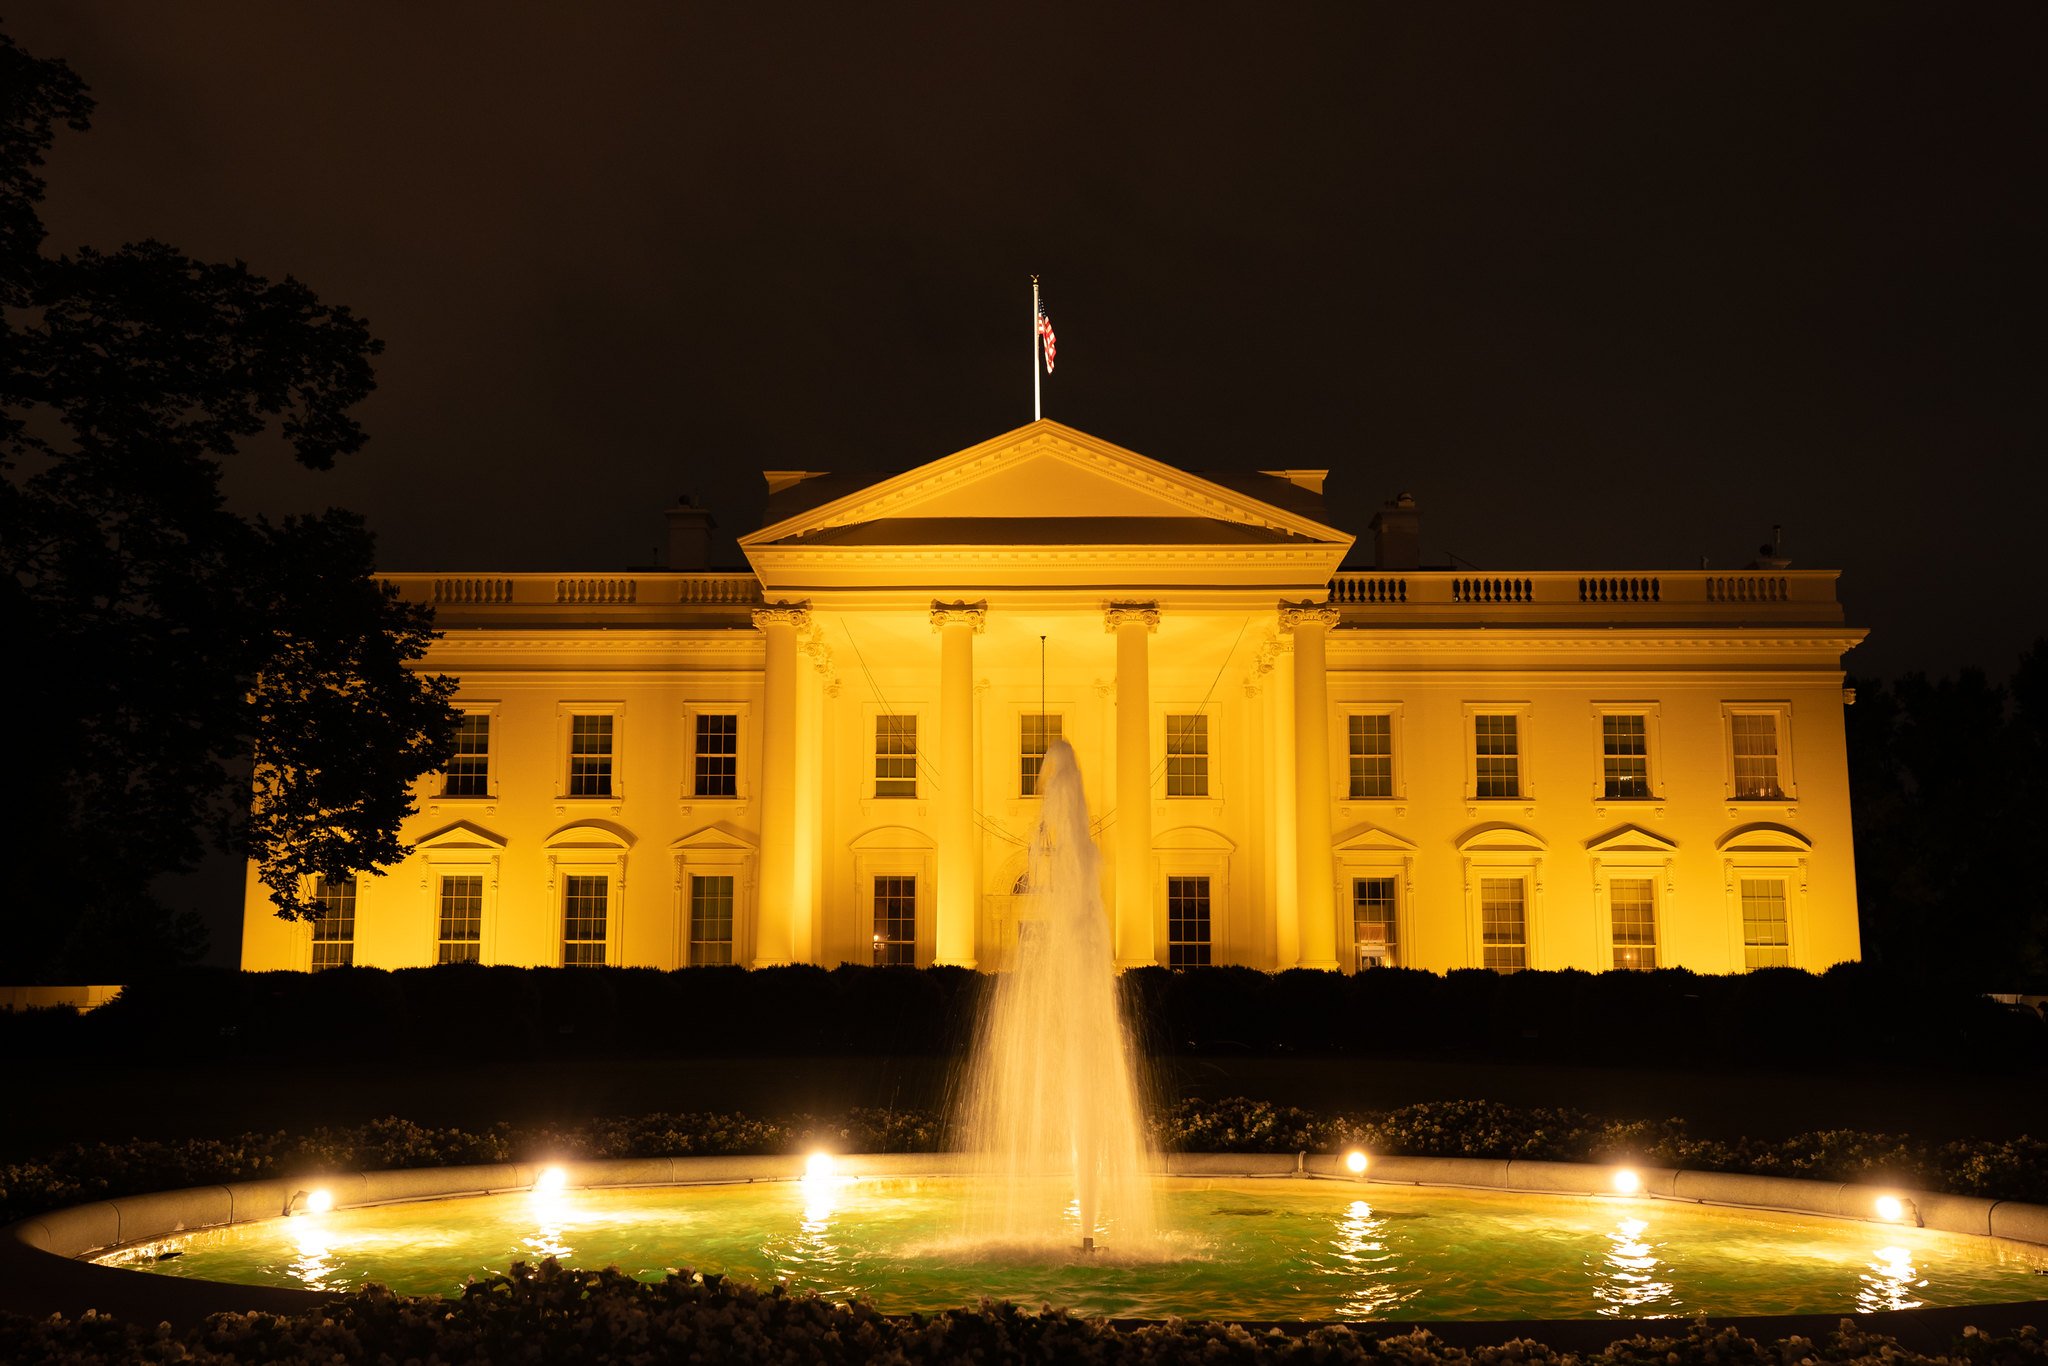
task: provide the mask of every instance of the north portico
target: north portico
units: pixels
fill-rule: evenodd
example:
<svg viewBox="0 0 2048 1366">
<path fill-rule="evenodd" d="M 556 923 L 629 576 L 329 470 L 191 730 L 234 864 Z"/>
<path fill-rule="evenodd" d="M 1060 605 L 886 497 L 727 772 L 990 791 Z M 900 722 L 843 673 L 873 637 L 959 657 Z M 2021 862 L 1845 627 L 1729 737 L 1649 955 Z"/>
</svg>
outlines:
<svg viewBox="0 0 2048 1366">
<path fill-rule="evenodd" d="M 434 603 L 444 634 L 424 666 L 458 676 L 466 735 L 450 774 L 423 784 L 404 865 L 347 889 L 349 934 L 279 923 L 252 879 L 243 960 L 250 968 L 462 960 L 520 963 L 944 963 L 997 968 L 1015 937 L 1039 756 L 1054 737 L 1073 743 L 1088 786 L 1120 964 L 1596 968 L 1657 963 L 1718 972 L 1779 961 L 1819 968 L 1858 952 L 1842 731 L 1841 656 L 1862 634 L 1843 625 L 1832 573 L 1769 565 L 1737 572 L 1480 574 L 1419 567 L 1412 504 L 1393 503 L 1375 520 L 1370 567 L 1342 570 L 1357 538 L 1325 520 L 1320 469 L 1197 475 L 1048 420 L 890 476 L 772 470 L 765 525 L 739 541 L 751 573 L 671 571 L 596 575 L 389 575 L 403 593 Z"/>
</svg>

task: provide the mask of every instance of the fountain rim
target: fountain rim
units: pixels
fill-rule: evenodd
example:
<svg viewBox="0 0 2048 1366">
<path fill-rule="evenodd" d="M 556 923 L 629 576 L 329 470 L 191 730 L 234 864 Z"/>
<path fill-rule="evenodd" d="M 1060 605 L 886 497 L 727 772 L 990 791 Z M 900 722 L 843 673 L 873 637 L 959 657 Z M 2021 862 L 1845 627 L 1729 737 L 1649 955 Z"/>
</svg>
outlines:
<svg viewBox="0 0 2048 1366">
<path fill-rule="evenodd" d="M 31 1216 L 0 1228 L 0 1309 L 40 1317 L 94 1309 L 136 1321 L 192 1324 L 220 1312 L 298 1313 L 335 1302 L 341 1296 L 308 1290 L 163 1276 L 79 1260 L 157 1239 L 281 1217 L 306 1189 L 325 1186 L 338 1209 L 527 1191 L 548 1166 L 562 1167 L 572 1188 L 745 1185 L 803 1180 L 807 1155 L 598 1159 L 417 1168 L 209 1185 L 85 1203 Z M 1154 1160 L 1154 1176 L 1226 1179 L 1303 1178 L 1359 1187 L 1434 1187 L 1688 1204 L 1886 1225 L 1873 1208 L 1880 1193 L 1912 1202 L 1922 1226 L 1935 1231 L 2028 1244 L 2048 1251 L 2048 1206 L 1855 1183 L 1628 1165 L 1642 1183 L 1635 1193 L 1617 1194 L 1612 1181 L 1619 1164 L 1446 1157 L 1376 1157 L 1363 1177 L 1345 1170 L 1342 1153 L 1164 1154 Z M 1896 1337 L 1949 1340 L 1967 1324 L 1992 1333 L 2048 1324 L 2048 1298 L 1992 1304 L 1867 1313 L 1712 1318 L 1709 1324 L 1776 1336 L 1826 1334 L 1844 1319 Z M 1532 1338 L 1561 1347 L 1593 1346 L 1657 1329 L 1660 1320 L 1559 1319 L 1514 1321 L 1420 1320 L 1343 1325 L 1376 1336 L 1427 1329 L 1454 1347 Z M 835 1154 L 838 1177 L 966 1176 L 974 1170 L 970 1154 Z"/>
</svg>

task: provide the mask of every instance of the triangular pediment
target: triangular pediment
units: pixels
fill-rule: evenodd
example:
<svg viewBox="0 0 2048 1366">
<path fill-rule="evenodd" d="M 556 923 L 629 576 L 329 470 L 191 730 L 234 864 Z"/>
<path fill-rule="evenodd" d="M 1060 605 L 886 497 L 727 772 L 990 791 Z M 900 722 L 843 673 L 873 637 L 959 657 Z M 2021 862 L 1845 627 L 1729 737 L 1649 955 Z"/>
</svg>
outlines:
<svg viewBox="0 0 2048 1366">
<path fill-rule="evenodd" d="M 1672 854 L 1678 849 L 1675 843 L 1633 824 L 1626 824 L 1588 843 L 1588 852 L 1596 855 L 1626 853 Z"/>
<path fill-rule="evenodd" d="M 1038 421 L 978 445 L 788 515 L 741 539 L 742 548 L 982 545 L 1262 545 L 1348 549 L 1354 538 L 1283 502 L 1300 500 L 1302 488 L 1284 478 L 1272 477 L 1271 502 L 1051 421 Z"/>
<path fill-rule="evenodd" d="M 1334 842 L 1336 853 L 1396 852 L 1406 854 L 1415 852 L 1416 847 L 1412 842 L 1390 832 L 1369 824 L 1361 824 L 1338 834 Z"/>
<path fill-rule="evenodd" d="M 505 838 L 468 821 L 457 821 L 432 832 L 415 842 L 415 848 L 423 852 L 474 851 L 484 850 L 503 851 L 508 843 Z"/>
</svg>

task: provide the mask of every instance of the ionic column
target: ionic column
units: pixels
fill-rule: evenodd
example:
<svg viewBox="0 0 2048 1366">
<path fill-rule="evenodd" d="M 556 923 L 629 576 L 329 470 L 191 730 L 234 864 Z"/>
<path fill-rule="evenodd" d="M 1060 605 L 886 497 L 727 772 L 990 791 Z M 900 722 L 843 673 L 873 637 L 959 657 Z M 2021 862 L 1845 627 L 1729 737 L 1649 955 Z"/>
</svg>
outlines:
<svg viewBox="0 0 2048 1366">
<path fill-rule="evenodd" d="M 978 842 L 975 832 L 973 638 L 985 629 L 986 604 L 932 602 L 931 627 L 941 635 L 941 660 L 939 730 L 939 791 L 936 910 L 934 963 L 972 968 L 976 962 L 977 901 L 980 889 Z"/>
<path fill-rule="evenodd" d="M 1152 848 L 1150 793 L 1151 788 L 1148 636 L 1156 631 L 1160 615 L 1155 603 L 1112 604 L 1106 611 L 1106 628 L 1117 635 L 1116 722 L 1116 895 L 1114 917 L 1114 939 L 1118 968 L 1148 966 L 1157 963 L 1150 866 Z"/>
<path fill-rule="evenodd" d="M 1334 970 L 1338 968 L 1336 911 L 1333 892 L 1330 767 L 1325 634 L 1338 621 L 1338 608 L 1325 604 L 1282 605 L 1279 611 L 1280 628 L 1294 635 L 1294 737 L 1296 862 L 1298 875 L 1299 967 Z"/>
<path fill-rule="evenodd" d="M 753 623 L 766 637 L 763 714 L 761 732 L 762 774 L 761 874 L 756 909 L 754 968 L 791 963 L 798 882 L 797 872 L 798 632 L 810 623 L 808 603 L 782 603 L 753 611 Z"/>
</svg>

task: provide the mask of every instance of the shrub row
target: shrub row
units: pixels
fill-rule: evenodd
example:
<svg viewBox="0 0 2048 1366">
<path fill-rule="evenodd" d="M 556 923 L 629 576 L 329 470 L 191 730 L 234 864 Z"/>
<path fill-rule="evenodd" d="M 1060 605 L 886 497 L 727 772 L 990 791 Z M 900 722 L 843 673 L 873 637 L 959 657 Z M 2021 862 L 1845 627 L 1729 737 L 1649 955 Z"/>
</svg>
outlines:
<svg viewBox="0 0 2048 1366">
<path fill-rule="evenodd" d="M 1565 1109 L 1523 1109 L 1482 1101 L 1440 1101 L 1351 1115 L 1330 1115 L 1237 1098 L 1183 1102 L 1152 1118 L 1153 1140 L 1167 1151 L 1330 1152 L 1357 1145 L 1379 1154 L 1585 1161 L 1626 1161 L 1648 1165 L 1893 1184 L 1970 1195 L 2048 1203 L 2048 1140 L 1928 1142 L 1899 1136 L 1834 1129 L 1777 1140 L 1714 1140 L 1691 1136 L 1682 1120 L 1616 1121 Z M 163 1189 L 264 1177 L 526 1160 L 789 1153 L 824 1147 L 846 1152 L 936 1152 L 947 1137 L 938 1117 L 919 1111 L 855 1110 L 835 1119 L 804 1115 L 765 1120 L 726 1114 L 657 1114 L 598 1120 L 574 1127 L 498 1125 L 482 1133 L 428 1128 L 395 1118 L 297 1136 L 267 1132 L 224 1139 L 72 1144 L 42 1160 L 0 1165 L 0 1222 L 56 1206 Z"/>
<path fill-rule="evenodd" d="M 2048 1025 L 2038 1015 L 1964 992 L 1926 987 L 1872 964 L 1844 964 L 1819 975 L 1787 969 L 1708 977 L 1681 970 L 1602 973 L 1378 970 L 1353 976 L 1299 970 L 1273 974 L 1240 968 L 1132 971 L 1122 978 L 1147 1048 L 1154 1053 L 1445 1055 L 1568 1062 L 1709 1066 L 1931 1066 L 2014 1072 L 2048 1067 Z M 987 978 L 959 968 L 556 969 L 461 966 L 394 970 L 351 968 L 313 974 L 186 969 L 136 981 L 113 1003 L 82 1017 L 59 1011 L 0 1018 L 0 1047 L 17 1055 L 296 1059 L 308 1038 L 349 1037 L 361 1053 L 402 1052 L 417 1037 L 466 1037 L 488 1023 L 494 1054 L 514 1060 L 561 1056 L 945 1055 L 964 1048 Z"/>
<path fill-rule="evenodd" d="M 864 1304 L 836 1305 L 817 1297 L 683 1273 L 645 1284 L 617 1271 L 568 1271 L 551 1260 L 472 1282 L 456 1300 L 399 1297 L 375 1288 L 346 1296 L 332 1309 L 285 1318 L 261 1313 L 219 1315 L 184 1334 L 93 1316 L 75 1321 L 0 1316 L 0 1360 L 28 1362 L 148 1361 L 173 1366 L 251 1362 L 521 1362 L 668 1361 L 866 1363 L 1114 1363 L 1119 1366 L 1213 1363 L 1415 1366 L 1817 1366 L 2028 1366 L 2048 1360 L 2048 1346 L 2035 1328 L 1995 1339 L 1967 1327 L 1946 1352 L 1929 1356 L 1844 1321 L 1829 1338 L 1762 1341 L 1727 1328 L 1658 1324 L 1596 1353 L 1561 1351 L 1526 1339 L 1495 1347 L 1453 1349 L 1426 1332 L 1376 1338 L 1369 1328 L 1322 1327 L 1298 1335 L 1221 1323 L 1180 1322 L 1126 1327 L 998 1302 L 928 1315 L 883 1315 Z"/>
</svg>

